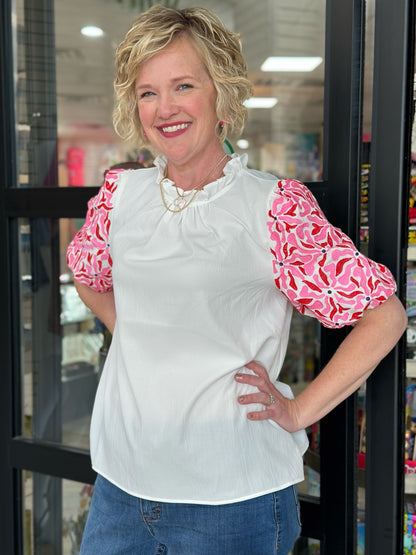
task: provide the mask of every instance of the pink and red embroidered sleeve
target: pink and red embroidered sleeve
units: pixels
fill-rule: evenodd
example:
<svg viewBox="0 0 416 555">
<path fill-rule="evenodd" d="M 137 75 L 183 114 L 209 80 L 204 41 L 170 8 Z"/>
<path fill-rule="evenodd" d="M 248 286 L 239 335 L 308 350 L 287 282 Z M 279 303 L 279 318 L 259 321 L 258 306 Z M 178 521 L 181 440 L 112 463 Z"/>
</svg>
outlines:
<svg viewBox="0 0 416 555">
<path fill-rule="evenodd" d="M 394 293 L 396 289 L 394 278 L 386 267 L 367 258 L 358 251 L 352 241 L 339 229 L 332 226 L 326 219 L 311 192 L 300 182 L 290 179 L 279 181 L 272 197 L 268 218 L 268 226 L 273 258 L 273 268 L 276 285 L 295 307 L 302 313 L 308 313 L 317 317 L 324 326 L 332 328 L 339 327 L 358 321 L 366 309 L 376 307 Z"/>
<path fill-rule="evenodd" d="M 113 207 L 113 195 L 117 187 L 118 174 L 123 170 L 108 171 L 104 184 L 96 196 L 89 200 L 85 224 L 75 236 L 67 249 L 67 264 L 73 272 L 75 280 L 84 284 L 99 292 L 108 292 L 112 290 L 112 261 L 109 249 L 110 212 Z"/>
</svg>

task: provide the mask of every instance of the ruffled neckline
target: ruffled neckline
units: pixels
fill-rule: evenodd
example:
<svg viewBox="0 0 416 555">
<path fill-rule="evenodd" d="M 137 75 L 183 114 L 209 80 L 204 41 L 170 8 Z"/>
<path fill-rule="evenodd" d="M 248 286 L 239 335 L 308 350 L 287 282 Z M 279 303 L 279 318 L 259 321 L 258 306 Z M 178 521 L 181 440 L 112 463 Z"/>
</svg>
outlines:
<svg viewBox="0 0 416 555">
<path fill-rule="evenodd" d="M 194 206 L 212 200 L 225 192 L 234 182 L 234 178 L 247 164 L 247 154 L 241 155 L 234 153 L 231 158 L 224 167 L 222 176 L 215 180 L 206 184 L 202 190 L 200 190 L 195 199 L 190 206 Z M 177 198 L 175 183 L 168 178 L 164 177 L 164 174 L 167 163 L 167 159 L 164 155 L 160 155 L 155 158 L 154 163 L 158 170 L 157 182 L 161 184 L 166 200 L 172 201 Z M 180 193 L 187 193 L 178 186 L 177 188 Z"/>
</svg>

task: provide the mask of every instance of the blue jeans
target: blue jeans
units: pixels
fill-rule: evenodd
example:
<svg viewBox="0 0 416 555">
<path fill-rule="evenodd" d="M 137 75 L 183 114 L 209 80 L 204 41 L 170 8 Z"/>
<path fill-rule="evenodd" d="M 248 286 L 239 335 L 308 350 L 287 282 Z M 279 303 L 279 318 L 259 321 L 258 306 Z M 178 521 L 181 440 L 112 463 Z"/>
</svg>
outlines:
<svg viewBox="0 0 416 555">
<path fill-rule="evenodd" d="M 180 503 L 165 503 L 145 500 L 127 494 L 102 477 L 98 476 L 84 533 L 81 549 L 81 555 L 249 555 L 288 554 L 300 532 L 299 506 L 296 485 L 277 492 L 241 502 L 219 505 L 204 505 Z"/>
</svg>

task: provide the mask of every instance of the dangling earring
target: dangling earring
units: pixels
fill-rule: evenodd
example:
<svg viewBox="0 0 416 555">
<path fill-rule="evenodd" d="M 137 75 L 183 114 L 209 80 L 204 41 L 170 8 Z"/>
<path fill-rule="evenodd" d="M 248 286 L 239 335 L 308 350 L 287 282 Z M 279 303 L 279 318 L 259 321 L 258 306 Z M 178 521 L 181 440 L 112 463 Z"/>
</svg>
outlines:
<svg viewBox="0 0 416 555">
<path fill-rule="evenodd" d="M 224 130 L 226 124 L 223 120 L 219 121 L 218 120 L 215 131 L 219 138 L 223 137 L 226 132 L 225 128 Z"/>
</svg>

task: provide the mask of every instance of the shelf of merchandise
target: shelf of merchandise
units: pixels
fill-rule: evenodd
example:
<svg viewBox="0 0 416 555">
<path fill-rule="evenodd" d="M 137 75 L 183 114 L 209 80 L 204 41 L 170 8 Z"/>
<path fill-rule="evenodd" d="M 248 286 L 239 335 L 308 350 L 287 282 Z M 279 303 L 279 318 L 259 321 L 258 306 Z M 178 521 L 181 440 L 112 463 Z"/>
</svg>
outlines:
<svg viewBox="0 0 416 555">
<path fill-rule="evenodd" d="M 406 364 L 406 375 L 408 378 L 412 378 L 416 379 L 416 359 L 407 359 Z M 407 253 L 407 260 L 410 261 L 415 262 L 416 260 L 416 243 L 409 243 Z"/>
<path fill-rule="evenodd" d="M 410 460 L 406 460 L 404 465 L 405 475 L 405 483 L 404 492 L 406 496 L 416 496 L 416 461 Z M 365 454 L 361 453 L 358 456 L 358 483 L 360 487 L 365 487 L 365 464 L 366 458 Z"/>
<path fill-rule="evenodd" d="M 416 461 L 406 461 L 405 464 L 405 488 L 404 488 L 406 496 L 412 496 L 416 495 Z M 412 379 L 416 379 L 416 359 L 406 359 L 406 377 Z M 407 257 L 408 261 L 416 262 L 416 244 L 409 244 L 408 247 Z"/>
</svg>

